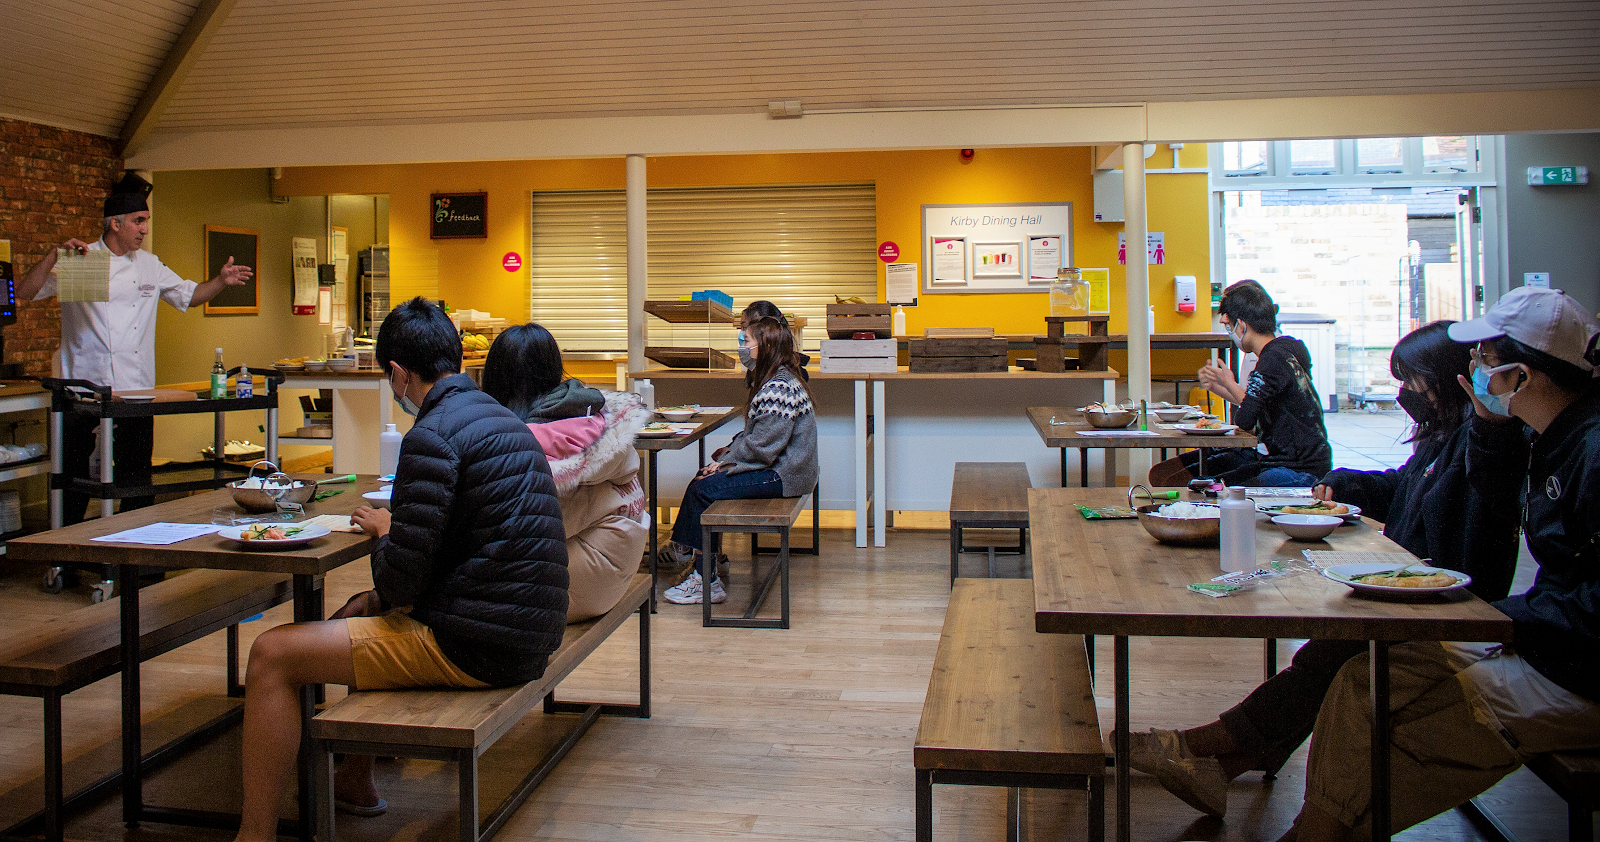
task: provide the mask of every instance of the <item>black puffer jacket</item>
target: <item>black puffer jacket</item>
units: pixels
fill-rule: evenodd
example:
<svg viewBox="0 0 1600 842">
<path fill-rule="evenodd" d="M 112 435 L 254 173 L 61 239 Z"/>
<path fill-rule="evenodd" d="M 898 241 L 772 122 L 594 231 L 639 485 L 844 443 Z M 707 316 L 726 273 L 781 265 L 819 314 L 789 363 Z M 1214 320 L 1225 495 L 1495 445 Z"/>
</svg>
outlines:
<svg viewBox="0 0 1600 842">
<path fill-rule="evenodd" d="M 496 686 L 540 678 L 550 654 L 559 647 L 565 630 L 568 582 L 567 559 L 561 509 L 545 455 L 525 423 L 480 390 L 464 375 L 453 375 L 436 382 L 421 405 L 417 421 L 403 439 L 392 499 L 392 526 L 371 557 L 375 586 L 385 608 L 412 605 L 411 617 L 431 627 L 445 656 L 470 676 Z"/>
<path fill-rule="evenodd" d="M 1468 589 L 1487 602 L 1506 598 L 1515 573 L 1520 531 L 1521 502 L 1528 462 L 1528 439 L 1522 423 L 1495 424 L 1482 419 L 1469 407 L 1461 424 L 1447 436 L 1418 440 L 1413 455 L 1401 469 L 1378 472 L 1335 470 L 1321 480 L 1333 490 L 1335 500 L 1360 506 L 1362 514 L 1384 523 L 1383 534 L 1419 558 L 1430 559 L 1437 565 L 1467 573 L 1473 580 Z"/>
</svg>

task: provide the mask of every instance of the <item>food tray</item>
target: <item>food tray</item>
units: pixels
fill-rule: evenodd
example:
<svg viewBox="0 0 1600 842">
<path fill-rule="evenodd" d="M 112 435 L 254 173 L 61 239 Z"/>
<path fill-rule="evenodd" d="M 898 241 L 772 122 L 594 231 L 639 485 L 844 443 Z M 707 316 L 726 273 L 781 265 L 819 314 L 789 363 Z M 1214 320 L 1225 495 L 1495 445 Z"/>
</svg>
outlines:
<svg viewBox="0 0 1600 842">
<path fill-rule="evenodd" d="M 719 350 L 703 347 L 673 347 L 649 346 L 645 349 L 645 356 L 670 368 L 701 369 L 734 369 L 737 365 L 736 359 Z"/>
</svg>

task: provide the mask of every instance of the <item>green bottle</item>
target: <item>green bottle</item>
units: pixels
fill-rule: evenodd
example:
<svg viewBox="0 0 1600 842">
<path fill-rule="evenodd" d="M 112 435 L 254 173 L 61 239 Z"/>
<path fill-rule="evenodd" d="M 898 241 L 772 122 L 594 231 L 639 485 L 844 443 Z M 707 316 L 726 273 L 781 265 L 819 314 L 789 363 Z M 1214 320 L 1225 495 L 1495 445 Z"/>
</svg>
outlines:
<svg viewBox="0 0 1600 842">
<path fill-rule="evenodd" d="M 226 371 L 223 361 L 223 349 L 218 346 L 214 364 L 211 371 L 210 384 L 210 399 L 222 399 L 227 397 Z"/>
</svg>

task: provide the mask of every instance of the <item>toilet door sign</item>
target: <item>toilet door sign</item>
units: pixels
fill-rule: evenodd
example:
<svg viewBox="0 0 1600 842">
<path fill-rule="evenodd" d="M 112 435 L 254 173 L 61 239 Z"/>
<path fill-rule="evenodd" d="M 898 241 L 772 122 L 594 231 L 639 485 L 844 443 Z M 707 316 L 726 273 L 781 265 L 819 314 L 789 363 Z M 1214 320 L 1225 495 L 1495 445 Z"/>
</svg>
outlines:
<svg viewBox="0 0 1600 842">
<path fill-rule="evenodd" d="M 1164 246 L 1164 232 L 1147 232 L 1147 265 L 1164 265 L 1166 254 Z M 1123 266 L 1127 264 L 1126 253 L 1127 249 L 1125 233 L 1118 233 L 1118 264 Z"/>
</svg>

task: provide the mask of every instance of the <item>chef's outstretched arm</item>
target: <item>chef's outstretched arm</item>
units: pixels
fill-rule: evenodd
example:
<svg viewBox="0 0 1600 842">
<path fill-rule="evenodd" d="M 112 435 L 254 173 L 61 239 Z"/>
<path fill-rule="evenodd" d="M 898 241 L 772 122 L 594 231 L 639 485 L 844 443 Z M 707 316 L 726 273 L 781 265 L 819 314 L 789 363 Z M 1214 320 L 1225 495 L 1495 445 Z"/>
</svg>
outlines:
<svg viewBox="0 0 1600 842">
<path fill-rule="evenodd" d="M 215 278 L 196 286 L 190 301 L 190 306 L 203 304 L 210 300 L 226 286 L 236 286 L 244 284 L 253 277 L 253 271 L 249 266 L 235 265 L 233 256 L 230 256 Z"/>
</svg>

